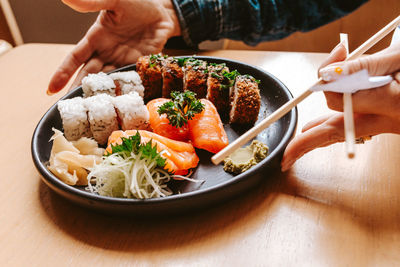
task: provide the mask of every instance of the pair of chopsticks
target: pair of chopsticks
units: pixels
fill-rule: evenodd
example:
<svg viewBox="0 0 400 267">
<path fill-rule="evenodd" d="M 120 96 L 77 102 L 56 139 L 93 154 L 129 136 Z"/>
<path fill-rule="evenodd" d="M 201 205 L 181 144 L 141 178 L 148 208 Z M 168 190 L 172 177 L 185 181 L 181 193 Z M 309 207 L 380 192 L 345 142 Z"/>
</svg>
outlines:
<svg viewBox="0 0 400 267">
<path fill-rule="evenodd" d="M 212 157 L 211 160 L 216 166 L 218 164 L 237 149 L 241 147 L 256 136 L 266 128 L 289 112 L 289 111 L 306 98 L 312 94 L 311 90 L 307 89 L 298 96 L 292 99 L 278 109 L 269 116 L 256 125 Z M 368 50 L 393 30 L 400 24 L 400 16 L 398 16 L 369 39 L 351 53 L 345 60 L 353 60 L 360 56 Z M 352 119 L 353 114 L 352 109 L 347 108 L 347 113 L 351 113 L 350 123 L 353 123 L 353 137 L 354 135 L 354 123 Z M 322 79 L 320 77 L 318 81 L 309 88 L 322 83 Z M 349 98 L 351 102 L 351 95 L 349 96 L 344 96 L 345 100 L 345 106 Z M 353 145 L 354 143 L 354 137 L 353 139 Z M 354 149 L 353 151 L 353 157 L 354 155 Z"/>
</svg>

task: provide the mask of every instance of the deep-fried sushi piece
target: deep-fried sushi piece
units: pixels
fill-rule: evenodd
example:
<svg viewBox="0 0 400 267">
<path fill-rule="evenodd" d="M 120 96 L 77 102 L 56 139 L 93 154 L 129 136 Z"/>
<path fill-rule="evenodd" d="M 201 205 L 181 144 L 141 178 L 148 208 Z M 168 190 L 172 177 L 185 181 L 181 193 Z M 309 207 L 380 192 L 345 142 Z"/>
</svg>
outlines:
<svg viewBox="0 0 400 267">
<path fill-rule="evenodd" d="M 208 66 L 207 92 L 206 98 L 214 104 L 218 111 L 219 115 L 223 118 L 228 116 L 230 107 L 229 98 L 230 87 L 233 86 L 234 80 L 232 81 L 227 77 L 223 74 L 229 73 L 229 68 L 224 63 L 220 64 L 210 63 Z"/>
<path fill-rule="evenodd" d="M 169 57 L 162 61 L 162 76 L 163 80 L 162 93 L 162 97 L 167 98 L 171 98 L 171 92 L 174 91 L 183 91 L 183 77 L 184 75 L 183 70 L 180 64 L 178 59 L 173 57 Z"/>
<path fill-rule="evenodd" d="M 232 88 L 231 97 L 232 105 L 230 113 L 230 123 L 241 124 L 254 124 L 257 120 L 260 107 L 261 103 L 261 99 L 259 90 L 258 85 L 258 81 L 250 75 L 240 75 L 236 77 L 234 88 Z"/>
<path fill-rule="evenodd" d="M 201 98 L 205 98 L 207 93 L 207 76 L 208 78 L 207 62 L 205 61 L 193 58 L 189 58 L 185 60 L 184 75 L 184 90 L 188 90 L 196 93 L 196 98 L 200 99 Z"/>
<path fill-rule="evenodd" d="M 161 67 L 162 69 L 162 62 L 166 56 L 160 54 L 156 54 L 158 55 L 143 56 L 139 58 L 136 65 L 136 69 L 142 81 L 142 83 L 145 89 L 144 92 L 144 100 L 147 101 L 152 99 L 161 97 L 162 93 L 162 84 L 163 84 Z"/>
</svg>

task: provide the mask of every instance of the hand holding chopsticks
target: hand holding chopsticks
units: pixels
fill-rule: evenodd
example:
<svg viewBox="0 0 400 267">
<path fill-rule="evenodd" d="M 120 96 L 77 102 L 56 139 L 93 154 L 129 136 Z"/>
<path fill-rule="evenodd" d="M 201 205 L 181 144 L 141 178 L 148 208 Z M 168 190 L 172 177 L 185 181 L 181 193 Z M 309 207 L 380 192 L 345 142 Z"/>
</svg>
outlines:
<svg viewBox="0 0 400 267">
<path fill-rule="evenodd" d="M 266 128 L 276 121 L 282 117 L 294 107 L 310 95 L 313 93 L 308 89 L 302 93 L 285 104 L 273 113 L 233 142 L 211 158 L 214 164 L 218 164 L 226 157 L 232 153 L 238 148 L 245 144 Z M 400 16 L 399 16 L 383 28 L 359 47 L 355 50 L 348 56 L 346 60 L 351 60 L 357 58 L 369 49 L 394 29 L 395 29 L 400 22 Z M 321 84 L 322 79 L 319 79 L 312 87 L 316 85 Z"/>
</svg>

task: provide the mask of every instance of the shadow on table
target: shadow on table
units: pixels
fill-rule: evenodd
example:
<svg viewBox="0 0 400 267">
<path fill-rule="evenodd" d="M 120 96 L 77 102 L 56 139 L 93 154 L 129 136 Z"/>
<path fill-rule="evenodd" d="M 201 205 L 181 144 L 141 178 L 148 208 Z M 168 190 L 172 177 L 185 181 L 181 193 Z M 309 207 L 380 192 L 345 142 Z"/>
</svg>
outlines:
<svg viewBox="0 0 400 267">
<path fill-rule="evenodd" d="M 182 246 L 201 244 L 202 249 L 213 249 L 229 242 L 233 243 L 256 228 L 265 223 L 266 213 L 277 195 L 276 192 L 280 186 L 283 174 L 278 172 L 269 177 L 252 190 L 231 200 L 200 211 L 171 216 L 171 218 L 141 218 L 104 215 L 78 206 L 64 199 L 52 191 L 42 181 L 39 186 L 40 201 L 47 216 L 63 231 L 77 239 L 90 245 L 107 249 L 123 251 L 172 250 Z"/>
</svg>

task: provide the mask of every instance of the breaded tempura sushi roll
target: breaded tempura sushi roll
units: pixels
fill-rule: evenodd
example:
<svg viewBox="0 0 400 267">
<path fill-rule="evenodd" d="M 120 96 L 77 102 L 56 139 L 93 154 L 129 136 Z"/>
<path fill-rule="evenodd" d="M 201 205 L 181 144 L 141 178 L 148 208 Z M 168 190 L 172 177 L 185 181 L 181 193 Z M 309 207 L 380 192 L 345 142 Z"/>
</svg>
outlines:
<svg viewBox="0 0 400 267">
<path fill-rule="evenodd" d="M 64 130 L 65 137 L 70 141 L 77 140 L 82 137 L 91 137 L 92 134 L 87 116 L 88 111 L 84 103 L 84 99 L 80 97 L 76 97 L 71 99 L 61 100 L 59 101 L 57 106 L 61 116 Z"/>
<path fill-rule="evenodd" d="M 115 89 L 115 93 L 117 96 L 131 93 L 132 92 L 137 92 L 142 98 L 144 95 L 144 88 L 142 84 L 142 82 L 139 75 L 136 71 L 126 71 L 124 72 L 117 72 L 109 74 L 110 78 L 114 81 L 116 87 Z"/>
<path fill-rule="evenodd" d="M 102 72 L 100 72 L 96 74 L 90 74 L 82 79 L 82 83 L 83 95 L 84 97 L 88 97 L 93 96 L 99 94 L 106 94 L 110 95 L 115 96 L 115 89 L 116 87 L 112 78 L 108 75 Z"/>
<path fill-rule="evenodd" d="M 90 125 L 91 130 L 94 138 L 101 146 L 107 143 L 108 138 L 112 132 L 119 129 L 118 125 L 117 116 L 114 106 L 112 102 L 112 98 L 108 95 L 104 94 L 100 94 L 86 99 L 85 104 L 88 110 L 88 117 Z"/>
<path fill-rule="evenodd" d="M 254 124 L 257 120 L 260 107 L 261 103 L 261 99 L 257 80 L 249 75 L 240 75 L 236 77 L 235 84 L 233 88 L 231 98 L 232 102 L 232 106 L 230 112 L 230 123 L 243 124 Z"/>
<path fill-rule="evenodd" d="M 161 66 L 162 68 L 162 62 L 165 57 L 159 54 L 157 55 L 143 56 L 139 58 L 136 65 L 136 69 L 142 81 L 145 90 L 144 93 L 144 97 L 145 101 L 161 97 L 162 93 L 162 83 L 163 85 Z"/>
<path fill-rule="evenodd" d="M 207 94 L 207 71 L 208 73 L 207 66 L 207 62 L 199 59 L 190 58 L 186 60 L 184 70 L 184 90 L 189 90 L 196 93 L 196 98 L 200 99 L 201 98 L 205 98 Z"/>
<path fill-rule="evenodd" d="M 162 76 L 163 80 L 162 93 L 162 97 L 167 98 L 171 98 L 171 95 L 170 95 L 172 91 L 183 91 L 183 77 L 184 75 L 182 67 L 179 64 L 177 59 L 173 57 L 167 57 L 162 63 Z"/>
<path fill-rule="evenodd" d="M 131 130 L 138 129 L 145 130 L 149 129 L 149 112 L 145 105 L 142 97 L 136 92 L 132 92 L 132 93 L 119 96 L 113 98 L 114 107 L 116 108 L 118 116 L 122 130 Z"/>
<path fill-rule="evenodd" d="M 227 118 L 229 114 L 230 103 L 229 102 L 229 97 L 230 87 L 234 85 L 228 78 L 224 76 L 224 73 L 229 73 L 229 68 L 224 64 L 217 64 L 211 63 L 208 67 L 207 92 L 206 98 L 214 104 L 217 109 L 220 116 Z"/>
</svg>

